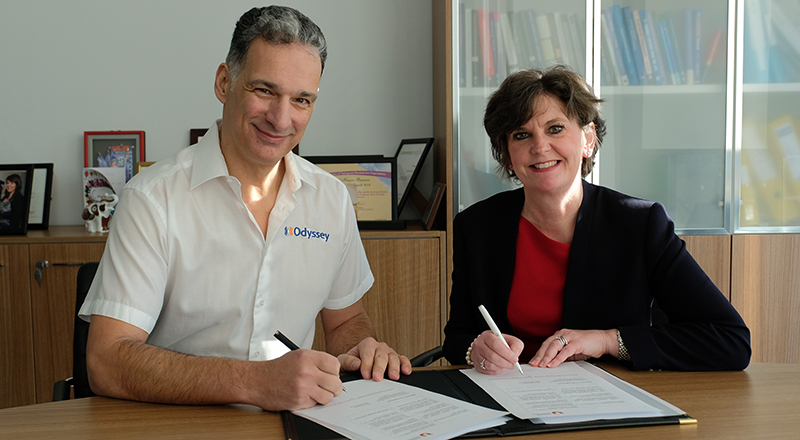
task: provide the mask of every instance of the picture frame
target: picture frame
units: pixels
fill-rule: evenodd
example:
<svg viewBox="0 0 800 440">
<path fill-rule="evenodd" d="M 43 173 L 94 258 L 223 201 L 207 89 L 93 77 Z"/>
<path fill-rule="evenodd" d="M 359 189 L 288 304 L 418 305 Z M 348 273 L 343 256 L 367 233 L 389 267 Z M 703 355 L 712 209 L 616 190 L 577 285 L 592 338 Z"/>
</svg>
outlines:
<svg viewBox="0 0 800 440">
<path fill-rule="evenodd" d="M 43 230 L 49 228 L 49 219 L 54 165 L 51 163 L 40 163 L 34 165 L 28 220 L 28 230 Z"/>
<path fill-rule="evenodd" d="M 356 218 L 360 228 L 368 228 L 379 229 L 400 227 L 397 217 L 396 163 L 393 157 L 386 157 L 375 155 L 365 156 L 306 156 L 305 158 L 336 177 L 348 187 L 356 214 Z"/>
<path fill-rule="evenodd" d="M 426 230 L 431 230 L 446 189 L 446 184 L 439 182 L 435 182 L 432 192 L 422 216 L 422 222 Z"/>
<path fill-rule="evenodd" d="M 137 165 L 137 174 L 142 171 L 142 169 L 150 166 L 154 164 L 156 162 L 150 161 L 147 161 L 143 162 L 139 162 Z"/>
<path fill-rule="evenodd" d="M 200 140 L 205 134 L 208 130 L 208 128 L 193 128 L 195 129 L 190 129 L 190 141 L 189 145 L 193 145 L 199 142 Z"/>
<path fill-rule="evenodd" d="M 30 205 L 30 197 L 33 180 L 34 164 L 17 164 L 9 165 L 1 164 L 0 169 L 0 180 L 2 184 L 0 190 L 0 235 L 26 235 L 28 228 L 28 216 Z M 9 181 L 15 186 L 9 189 Z"/>
<path fill-rule="evenodd" d="M 145 131 L 85 131 L 84 136 L 84 167 L 100 168 L 111 167 L 124 167 L 126 183 L 138 170 L 138 162 L 145 162 Z"/>
<path fill-rule="evenodd" d="M 409 198 L 409 195 L 418 176 L 423 163 L 427 156 L 434 142 L 434 138 L 417 138 L 413 139 L 403 139 L 400 144 L 396 152 L 395 157 L 397 169 L 398 213 L 402 213 L 404 207 Z"/>
</svg>

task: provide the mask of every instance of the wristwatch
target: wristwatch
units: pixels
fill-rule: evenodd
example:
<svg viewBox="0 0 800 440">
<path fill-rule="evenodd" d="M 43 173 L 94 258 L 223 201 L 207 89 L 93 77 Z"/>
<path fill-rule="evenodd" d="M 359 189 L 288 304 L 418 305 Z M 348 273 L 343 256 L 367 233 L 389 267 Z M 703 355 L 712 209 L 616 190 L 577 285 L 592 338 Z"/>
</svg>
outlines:
<svg viewBox="0 0 800 440">
<path fill-rule="evenodd" d="M 617 338 L 619 345 L 619 349 L 617 358 L 621 361 L 628 361 L 628 351 L 623 341 L 619 330 L 617 330 L 616 333 Z"/>
</svg>

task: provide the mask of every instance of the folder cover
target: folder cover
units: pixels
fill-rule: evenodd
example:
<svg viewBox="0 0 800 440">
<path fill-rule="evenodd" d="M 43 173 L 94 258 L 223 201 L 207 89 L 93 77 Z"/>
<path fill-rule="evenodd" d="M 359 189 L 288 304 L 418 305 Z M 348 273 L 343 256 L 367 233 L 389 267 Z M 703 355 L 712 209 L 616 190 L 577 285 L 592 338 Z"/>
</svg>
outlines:
<svg viewBox="0 0 800 440">
<path fill-rule="evenodd" d="M 533 434 L 603 428 L 614 428 L 640 426 L 692 423 L 697 422 L 688 416 L 670 416 L 599 420 L 574 423 L 546 424 L 535 424 L 526 419 L 513 418 L 501 426 L 471 432 L 457 438 L 474 438 Z M 470 379 L 456 369 L 428 370 L 415 371 L 410 375 L 401 377 L 399 382 L 414 386 L 496 410 L 505 410 L 496 401 Z M 281 415 L 287 440 L 337 440 L 346 438 L 339 434 L 316 423 L 287 411 L 282 411 Z M 359 379 L 357 375 L 342 376 L 343 381 Z"/>
</svg>

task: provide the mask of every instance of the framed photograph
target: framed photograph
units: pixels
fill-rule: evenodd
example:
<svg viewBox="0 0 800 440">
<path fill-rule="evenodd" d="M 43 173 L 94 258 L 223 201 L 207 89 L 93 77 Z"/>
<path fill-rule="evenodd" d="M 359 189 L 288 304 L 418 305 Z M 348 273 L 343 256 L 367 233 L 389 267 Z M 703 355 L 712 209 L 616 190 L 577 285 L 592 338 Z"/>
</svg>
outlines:
<svg viewBox="0 0 800 440">
<path fill-rule="evenodd" d="M 49 225 L 49 216 L 53 174 L 53 163 L 47 163 L 45 164 L 34 164 L 28 221 L 28 230 L 48 229 Z"/>
<path fill-rule="evenodd" d="M 347 186 L 356 213 L 356 217 L 360 225 L 364 222 L 393 222 L 397 216 L 395 166 L 395 161 L 393 157 L 373 156 L 306 156 L 305 158 L 336 177 Z"/>
<path fill-rule="evenodd" d="M 395 155 L 397 167 L 398 213 L 401 213 L 409 197 L 409 195 L 423 163 L 434 141 L 434 138 L 420 138 L 416 139 L 403 139 L 400 144 Z"/>
<path fill-rule="evenodd" d="M 28 218 L 33 180 L 34 164 L 18 164 L 16 165 L 0 165 L 0 235 L 26 235 L 28 227 Z"/>
<path fill-rule="evenodd" d="M 138 163 L 145 161 L 145 131 L 86 131 L 84 135 L 84 167 L 101 168 L 124 168 L 126 183 L 138 170 Z"/>
</svg>

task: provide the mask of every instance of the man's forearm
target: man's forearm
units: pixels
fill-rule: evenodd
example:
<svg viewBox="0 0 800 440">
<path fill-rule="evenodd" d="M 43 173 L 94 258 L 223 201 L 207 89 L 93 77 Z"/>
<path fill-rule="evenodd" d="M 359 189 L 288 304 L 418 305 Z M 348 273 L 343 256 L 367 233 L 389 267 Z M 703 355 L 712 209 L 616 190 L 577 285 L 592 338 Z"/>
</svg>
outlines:
<svg viewBox="0 0 800 440">
<path fill-rule="evenodd" d="M 251 367 L 247 362 L 223 358 L 201 357 L 186 355 L 148 345 L 143 342 L 129 340 L 116 342 L 104 356 L 87 356 L 90 385 L 96 393 L 113 397 L 161 403 L 182 404 L 252 403 L 248 398 L 246 382 Z"/>
</svg>

